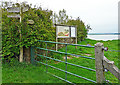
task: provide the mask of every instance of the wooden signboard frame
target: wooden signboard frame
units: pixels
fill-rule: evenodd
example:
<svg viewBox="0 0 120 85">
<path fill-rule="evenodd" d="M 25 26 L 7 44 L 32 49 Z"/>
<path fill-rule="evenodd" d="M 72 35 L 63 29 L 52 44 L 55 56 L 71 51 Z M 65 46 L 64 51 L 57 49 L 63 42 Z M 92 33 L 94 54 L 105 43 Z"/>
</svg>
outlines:
<svg viewBox="0 0 120 85">
<path fill-rule="evenodd" d="M 71 38 L 69 39 L 74 38 L 76 39 L 76 41 L 75 39 L 77 45 L 77 28 L 76 26 L 63 25 L 59 24 L 55 24 L 56 30 L 56 42 L 58 42 L 58 38 Z M 63 31 L 65 29 L 67 29 L 68 27 L 69 29 L 68 33 L 69 33 L 68 36 L 64 34 L 68 34 Z M 73 32 L 72 33 L 71 28 L 74 28 L 75 29 L 74 33 L 76 33 L 74 35 L 76 36 L 71 36 Z M 64 29 L 61 31 L 63 32 L 58 31 L 58 29 Z M 57 43 L 56 46 L 56 52 L 58 48 L 58 47 Z M 64 36 L 59 36 L 58 35 L 59 33 L 62 33 L 60 34 Z"/>
</svg>

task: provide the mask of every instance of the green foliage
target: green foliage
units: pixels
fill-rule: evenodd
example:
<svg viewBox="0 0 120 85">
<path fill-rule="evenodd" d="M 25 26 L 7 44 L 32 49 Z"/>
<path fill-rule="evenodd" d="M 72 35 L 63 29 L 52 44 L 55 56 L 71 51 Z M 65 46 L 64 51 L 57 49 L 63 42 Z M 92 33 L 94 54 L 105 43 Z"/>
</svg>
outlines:
<svg viewBox="0 0 120 85">
<path fill-rule="evenodd" d="M 54 25 L 55 24 L 66 24 L 68 20 L 68 15 L 66 14 L 66 10 L 65 9 L 61 10 L 60 9 L 58 16 L 55 12 L 52 17 Z"/>
<path fill-rule="evenodd" d="M 3 49 L 2 48 L 3 56 L 3 57 L 7 57 L 8 59 L 8 55 L 10 57 L 14 57 L 19 55 L 19 52 L 20 48 L 18 47 L 30 47 L 32 45 L 37 46 L 42 45 L 44 44 L 40 44 L 37 40 L 46 40 L 51 41 L 55 40 L 55 29 L 52 25 L 52 20 L 50 18 L 51 14 L 52 16 L 52 11 L 50 10 L 43 10 L 43 9 L 39 7 L 40 8 L 31 8 L 29 5 L 29 10 L 28 11 L 21 14 L 22 18 L 21 22 L 20 24 L 20 19 L 18 18 L 9 18 L 6 16 L 11 14 L 12 13 L 8 13 L 6 7 L 2 8 L 2 37 L 3 35 L 2 39 L 2 43 Z M 34 24 L 32 25 L 28 24 L 28 20 L 33 20 L 34 22 Z M 26 5 L 27 6 L 24 2 L 21 6 L 23 9 Z M 20 41 L 20 34 L 22 35 L 22 39 Z M 15 5 L 16 7 L 21 5 Z M 13 12 L 12 14 L 14 14 Z"/>
<path fill-rule="evenodd" d="M 68 20 L 67 24 L 70 25 L 76 26 L 77 28 L 77 35 L 78 41 L 84 40 L 87 36 L 87 31 L 89 30 L 87 30 L 85 25 L 83 21 L 79 19 L 79 16 L 76 20 L 72 19 Z"/>
<path fill-rule="evenodd" d="M 64 9 L 61 11 L 60 9 L 59 14 L 58 20 L 59 24 L 66 24 L 68 19 L 68 15 L 66 14 L 66 10 Z"/>
</svg>

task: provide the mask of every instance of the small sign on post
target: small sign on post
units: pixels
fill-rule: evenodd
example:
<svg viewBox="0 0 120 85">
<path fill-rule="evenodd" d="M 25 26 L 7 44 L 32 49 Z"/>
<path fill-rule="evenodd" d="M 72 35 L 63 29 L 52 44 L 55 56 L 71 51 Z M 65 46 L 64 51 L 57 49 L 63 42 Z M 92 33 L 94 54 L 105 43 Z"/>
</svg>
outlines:
<svg viewBox="0 0 120 85">
<path fill-rule="evenodd" d="M 12 18 L 18 18 L 22 17 L 18 14 L 13 14 L 15 15 L 7 15 L 7 17 Z"/>
<path fill-rule="evenodd" d="M 9 7 L 8 6 L 7 11 L 11 13 L 11 12 L 14 13 L 19 13 L 20 11 L 20 7 Z M 25 12 L 29 10 L 29 6 L 28 8 L 27 6 L 23 8 L 22 11 L 23 12 Z"/>
<path fill-rule="evenodd" d="M 32 20 L 28 20 L 28 22 L 27 23 L 32 25 L 33 23 L 34 25 L 34 21 Z"/>
<path fill-rule="evenodd" d="M 8 12 L 19 13 L 20 11 L 20 7 L 8 7 L 7 10 Z"/>
</svg>

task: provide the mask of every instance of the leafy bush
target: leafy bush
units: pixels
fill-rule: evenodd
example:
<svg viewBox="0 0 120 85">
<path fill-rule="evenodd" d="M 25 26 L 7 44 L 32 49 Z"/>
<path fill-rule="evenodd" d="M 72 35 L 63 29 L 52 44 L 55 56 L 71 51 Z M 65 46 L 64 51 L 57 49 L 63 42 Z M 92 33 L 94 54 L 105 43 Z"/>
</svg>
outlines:
<svg viewBox="0 0 120 85">
<path fill-rule="evenodd" d="M 2 47 L 3 47 L 2 51 L 3 57 L 9 59 L 16 56 L 18 59 L 19 52 L 20 48 L 18 47 L 30 47 L 31 45 L 36 46 L 44 45 L 45 44 L 41 44 L 36 40 L 47 40 L 54 41 L 55 39 L 55 29 L 52 25 L 52 20 L 50 18 L 51 14 L 52 16 L 52 11 L 50 10 L 43 10 L 43 9 L 39 7 L 40 8 L 31 8 L 29 5 L 29 10 L 26 12 L 22 13 L 22 21 L 20 24 L 20 19 L 18 18 L 10 18 L 6 16 L 12 13 L 8 13 L 6 7 L 2 8 Z M 33 20 L 34 22 L 34 24 L 32 25 L 28 24 L 28 20 Z M 20 32 L 22 34 L 22 38 L 20 41 Z M 15 7 L 20 6 L 18 5 L 14 5 Z M 20 29 L 21 31 L 21 32 L 19 31 Z M 16 4 L 18 4 L 17 2 Z"/>
</svg>

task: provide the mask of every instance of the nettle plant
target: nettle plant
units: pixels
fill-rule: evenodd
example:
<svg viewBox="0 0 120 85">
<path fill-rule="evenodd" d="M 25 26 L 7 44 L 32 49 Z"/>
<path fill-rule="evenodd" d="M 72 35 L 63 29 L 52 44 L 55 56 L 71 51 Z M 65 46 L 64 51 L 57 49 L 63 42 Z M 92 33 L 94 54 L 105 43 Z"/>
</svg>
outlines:
<svg viewBox="0 0 120 85">
<path fill-rule="evenodd" d="M 19 54 L 20 47 L 24 47 L 37 46 L 43 45 L 45 44 L 41 44 L 36 40 L 47 40 L 54 41 L 55 39 L 55 29 L 52 25 L 52 20 L 50 18 L 51 14 L 52 16 L 52 11 L 48 10 L 43 10 L 41 7 L 37 8 L 33 8 L 30 6 L 29 5 L 29 10 L 21 14 L 22 17 L 21 24 L 19 18 L 10 18 L 6 16 L 10 14 L 9 12 L 8 14 L 6 7 L 3 7 L 2 10 L 2 56 L 5 58 L 10 59 L 14 57 L 15 57 L 19 58 L 18 57 L 20 53 Z M 35 21 L 34 22 L 33 24 L 29 24 L 29 20 Z M 18 30 L 21 30 L 22 39 L 20 41 L 20 31 Z M 17 5 L 18 7 L 18 3 L 16 3 Z M 15 6 L 15 5 L 16 4 L 12 5 Z"/>
</svg>

